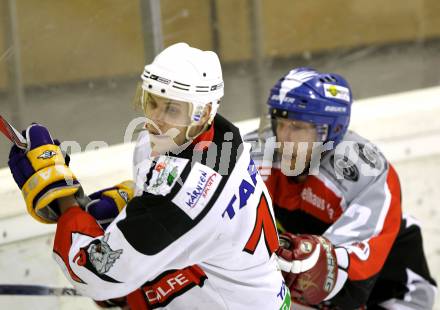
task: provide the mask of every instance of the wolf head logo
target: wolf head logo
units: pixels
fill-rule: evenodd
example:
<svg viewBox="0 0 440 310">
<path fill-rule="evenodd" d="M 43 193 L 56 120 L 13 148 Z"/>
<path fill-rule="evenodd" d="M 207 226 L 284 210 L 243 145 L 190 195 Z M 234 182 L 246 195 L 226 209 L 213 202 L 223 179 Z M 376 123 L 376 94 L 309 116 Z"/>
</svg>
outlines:
<svg viewBox="0 0 440 310">
<path fill-rule="evenodd" d="M 108 272 L 114 264 L 117 259 L 119 259 L 123 251 L 122 249 L 116 250 L 117 251 L 112 250 L 107 242 L 109 238 L 109 234 L 106 234 L 102 240 L 97 244 L 91 244 L 88 249 L 89 257 L 90 261 L 100 275 Z"/>
</svg>

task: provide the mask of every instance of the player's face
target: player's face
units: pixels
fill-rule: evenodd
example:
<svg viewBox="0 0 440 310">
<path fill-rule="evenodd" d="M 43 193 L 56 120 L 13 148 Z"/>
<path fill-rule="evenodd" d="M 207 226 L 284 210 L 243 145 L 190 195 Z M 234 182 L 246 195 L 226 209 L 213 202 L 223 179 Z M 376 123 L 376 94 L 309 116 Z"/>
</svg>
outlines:
<svg viewBox="0 0 440 310">
<path fill-rule="evenodd" d="M 158 96 L 145 92 L 142 99 L 142 105 L 145 115 L 148 120 L 146 124 L 146 128 L 149 132 L 151 136 L 152 148 L 157 153 L 162 154 L 172 150 L 177 147 L 185 143 L 185 134 L 190 122 L 190 113 L 193 105 L 187 102 L 172 100 L 168 98 Z"/>
<path fill-rule="evenodd" d="M 306 163 L 306 167 L 310 162 L 313 145 L 313 142 L 317 142 L 317 133 L 316 126 L 307 122 L 282 118 L 276 118 L 276 132 L 277 142 L 282 143 L 278 151 L 280 153 L 282 160 L 282 164 L 289 165 L 290 169 L 294 170 L 297 158 L 304 158 L 305 155 Z M 298 151 L 304 153 L 300 157 Z M 292 143 L 293 145 L 293 151 L 292 148 Z"/>
<path fill-rule="evenodd" d="M 190 110 L 192 105 L 187 102 L 174 100 L 167 98 L 155 95 L 145 92 L 142 99 L 142 106 L 146 117 L 150 119 L 156 123 L 162 129 L 168 129 L 174 127 L 184 127 L 190 125 Z"/>
</svg>

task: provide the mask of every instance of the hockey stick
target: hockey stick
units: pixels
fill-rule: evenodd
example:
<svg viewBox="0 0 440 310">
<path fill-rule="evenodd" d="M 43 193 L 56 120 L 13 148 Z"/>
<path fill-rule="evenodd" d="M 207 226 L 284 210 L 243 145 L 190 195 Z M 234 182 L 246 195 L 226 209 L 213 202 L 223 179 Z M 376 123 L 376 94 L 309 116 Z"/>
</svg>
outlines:
<svg viewBox="0 0 440 310">
<path fill-rule="evenodd" d="M 12 142 L 18 147 L 22 149 L 26 149 L 27 147 L 27 142 L 23 135 L 8 122 L 0 115 L 0 131 Z"/>
<path fill-rule="evenodd" d="M 71 288 L 63 288 L 51 287 L 35 285 L 24 285 L 4 284 L 0 284 L 0 295 L 38 295 L 42 296 L 46 295 L 61 296 L 81 296 L 75 289 Z M 22 149 L 27 149 L 27 144 L 26 139 L 22 135 L 22 134 L 0 115 L 0 132 L 18 147 Z"/>
<path fill-rule="evenodd" d="M 83 296 L 73 288 L 63 287 L 51 287 L 39 285 L 32 285 L 10 284 L 0 284 L 0 295 L 17 295 L 40 296 Z"/>
</svg>

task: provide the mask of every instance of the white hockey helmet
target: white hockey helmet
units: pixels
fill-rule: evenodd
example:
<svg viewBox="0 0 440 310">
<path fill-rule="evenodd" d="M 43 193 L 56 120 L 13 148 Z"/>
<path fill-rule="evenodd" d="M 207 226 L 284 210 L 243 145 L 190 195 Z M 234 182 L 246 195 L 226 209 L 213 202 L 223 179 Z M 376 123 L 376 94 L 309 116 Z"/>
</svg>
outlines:
<svg viewBox="0 0 440 310">
<path fill-rule="evenodd" d="M 211 103 L 212 107 L 209 122 L 211 122 L 217 111 L 220 99 L 224 96 L 224 86 L 220 62 L 217 54 L 211 51 L 203 51 L 199 49 L 191 47 L 185 43 L 177 43 L 170 46 L 157 55 L 152 63 L 146 66 L 142 75 L 142 89 L 146 92 L 159 96 L 175 100 L 188 102 L 192 104 L 192 108 L 190 118 L 191 125 L 197 125 L 207 104 Z"/>
</svg>

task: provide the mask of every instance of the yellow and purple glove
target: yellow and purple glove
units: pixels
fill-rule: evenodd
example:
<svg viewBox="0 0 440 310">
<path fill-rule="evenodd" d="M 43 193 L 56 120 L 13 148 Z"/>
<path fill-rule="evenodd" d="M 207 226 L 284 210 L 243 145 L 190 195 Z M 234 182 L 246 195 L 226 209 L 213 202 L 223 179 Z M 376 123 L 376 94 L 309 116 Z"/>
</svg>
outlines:
<svg viewBox="0 0 440 310">
<path fill-rule="evenodd" d="M 111 223 L 133 197 L 134 193 L 134 187 L 135 185 L 133 181 L 126 181 L 109 188 L 103 189 L 88 196 L 92 200 L 84 206 L 84 209 L 93 216 L 100 226 L 104 229 Z"/>
<path fill-rule="evenodd" d="M 56 200 L 60 198 L 70 196 L 76 194 L 80 188 L 80 184 L 68 166 L 60 148 L 58 143 L 53 140 L 47 128 L 39 124 L 33 124 L 25 130 L 25 137 L 27 141 L 27 149 L 23 150 L 14 145 L 10 151 L 8 164 L 14 179 L 21 190 L 27 206 L 27 210 L 30 215 L 38 221 L 44 223 L 54 223 L 58 220 L 59 214 L 58 206 Z"/>
</svg>

